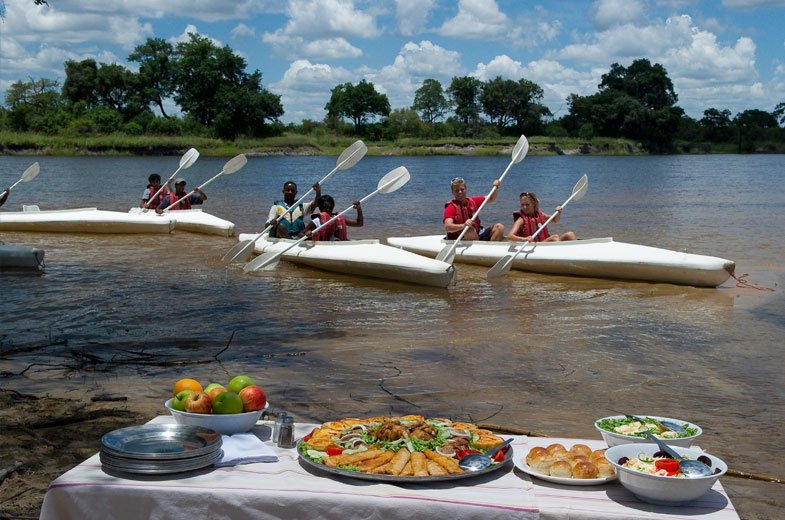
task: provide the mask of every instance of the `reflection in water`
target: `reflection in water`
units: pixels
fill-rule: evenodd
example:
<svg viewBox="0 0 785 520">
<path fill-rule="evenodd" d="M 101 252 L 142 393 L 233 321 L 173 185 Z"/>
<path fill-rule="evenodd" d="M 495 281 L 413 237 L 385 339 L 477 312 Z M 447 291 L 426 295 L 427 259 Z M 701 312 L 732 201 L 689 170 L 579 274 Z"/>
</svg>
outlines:
<svg viewBox="0 0 785 520">
<path fill-rule="evenodd" d="M 592 421 L 617 409 L 689 419 L 707 429 L 701 445 L 743 470 L 782 475 L 775 456 L 784 440 L 775 417 L 785 416 L 782 338 L 785 303 L 779 291 L 768 293 L 725 287 L 710 289 L 530 274 L 515 271 L 489 284 L 484 267 L 458 265 L 456 283 L 446 290 L 340 276 L 282 262 L 274 271 L 245 275 L 239 265 L 225 267 L 219 259 L 236 242 L 232 239 L 180 233 L 164 236 L 102 236 L 6 233 L 2 240 L 45 248 L 48 269 L 42 277 L 0 273 L 0 371 L 17 374 L 3 383 L 30 391 L 89 391 L 92 385 L 109 384 L 148 399 L 155 414 L 172 381 L 185 375 L 211 381 L 244 371 L 260 379 L 274 406 L 281 404 L 305 421 L 389 413 L 413 413 L 503 424 L 555 435 L 599 438 Z M 778 157 L 528 158 L 506 184 L 482 221 L 507 223 L 520 190 L 536 190 L 546 208 L 563 200 L 579 176 L 588 172 L 591 184 L 587 197 L 569 207 L 562 223 L 582 236 L 615 236 L 619 240 L 732 258 L 757 283 L 779 289 L 784 271 L 775 258 L 785 242 L 785 215 L 767 211 L 768 232 L 757 232 L 763 207 L 783 207 L 783 191 L 772 189 Z M 350 229 L 355 238 L 438 233 L 442 201 L 449 197 L 449 179 L 456 170 L 473 172 L 469 190 L 482 194 L 507 163 L 507 158 L 367 158 L 328 186 L 340 208 L 373 189 L 382 174 L 403 163 L 412 171 L 412 181 L 396 196 L 375 198 L 366 209 L 366 227 Z M 160 158 L 41 158 L 41 200 L 26 200 L 20 189 L 11 204 L 38 203 L 44 208 L 62 207 L 62 199 L 84 207 L 130 192 L 126 206 L 131 206 L 149 171 L 161 171 Z M 212 185 L 206 210 L 235 222 L 239 232 L 258 230 L 260 219 L 289 176 L 305 186 L 334 167 L 334 158 L 251 158 L 246 170 Z M 86 189 L 76 181 L 88 168 L 112 179 Z M 3 177 L 29 164 L 25 158 L 3 157 L 0 162 Z M 188 170 L 194 180 L 211 173 L 226 160 L 208 158 L 202 171 Z M 729 206 L 734 206 L 733 225 L 727 224 Z M 139 172 L 129 178 L 117 172 Z"/>
</svg>

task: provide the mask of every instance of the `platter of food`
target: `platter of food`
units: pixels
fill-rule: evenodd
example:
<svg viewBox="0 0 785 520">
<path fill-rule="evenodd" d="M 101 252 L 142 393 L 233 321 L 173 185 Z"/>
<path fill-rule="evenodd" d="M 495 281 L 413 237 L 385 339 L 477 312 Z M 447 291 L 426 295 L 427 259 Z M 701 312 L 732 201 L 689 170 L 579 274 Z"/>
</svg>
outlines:
<svg viewBox="0 0 785 520">
<path fill-rule="evenodd" d="M 466 471 L 458 466 L 458 460 L 469 453 L 484 453 L 501 444 L 504 439 L 471 423 L 457 422 L 440 418 L 427 419 L 421 416 L 408 415 L 391 417 L 375 417 L 364 419 L 349 418 L 325 423 L 315 429 L 298 443 L 298 453 L 302 464 L 321 472 L 359 479 L 392 482 L 421 483 L 446 481 L 473 477 L 497 471 L 507 466 L 513 455 L 513 450 L 510 446 L 496 453 L 493 465 L 479 471 Z"/>
<path fill-rule="evenodd" d="M 605 458 L 605 450 L 594 450 L 583 444 L 575 444 L 568 449 L 558 442 L 545 447 L 535 447 L 529 450 L 525 457 L 514 457 L 514 466 L 529 475 L 550 482 L 574 486 L 584 486 L 601 485 L 617 479 L 615 468 Z"/>
</svg>

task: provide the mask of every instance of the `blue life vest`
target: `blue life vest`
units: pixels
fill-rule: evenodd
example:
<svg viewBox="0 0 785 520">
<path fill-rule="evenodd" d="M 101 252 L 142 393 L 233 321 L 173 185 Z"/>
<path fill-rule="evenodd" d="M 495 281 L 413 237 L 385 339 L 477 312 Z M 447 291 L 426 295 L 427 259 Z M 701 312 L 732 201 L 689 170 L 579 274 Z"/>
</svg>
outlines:
<svg viewBox="0 0 785 520">
<path fill-rule="evenodd" d="M 277 208 L 279 220 L 278 222 L 286 227 L 286 228 L 290 237 L 296 236 L 305 230 L 303 203 L 300 204 L 290 212 L 286 213 L 286 211 L 291 207 L 283 201 L 278 200 L 274 204 Z M 287 213 L 282 217 L 280 216 Z"/>
</svg>

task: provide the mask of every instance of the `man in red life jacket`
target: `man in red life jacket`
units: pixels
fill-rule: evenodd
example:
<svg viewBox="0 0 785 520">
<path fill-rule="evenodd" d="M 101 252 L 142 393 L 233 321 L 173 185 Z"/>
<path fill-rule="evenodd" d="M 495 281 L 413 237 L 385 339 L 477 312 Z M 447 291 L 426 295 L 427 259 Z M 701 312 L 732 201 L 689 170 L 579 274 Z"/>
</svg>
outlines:
<svg viewBox="0 0 785 520">
<path fill-rule="evenodd" d="M 510 241 L 530 241 L 533 234 L 552 216 L 541 211 L 539 207 L 539 202 L 535 193 L 531 192 L 522 192 L 520 195 L 520 210 L 513 212 L 514 223 L 507 237 Z M 576 240 L 577 238 L 574 232 L 568 231 L 561 234 L 550 235 L 546 226 L 534 239 L 535 242 L 545 242 L 571 240 Z M 556 211 L 558 212 L 551 222 L 555 223 L 559 222 L 562 212 L 562 206 L 557 206 Z"/>
<path fill-rule="evenodd" d="M 195 188 L 195 192 L 186 198 L 187 194 L 185 190 L 186 182 L 184 178 L 178 178 L 175 182 L 175 193 L 169 193 L 159 205 L 156 210 L 157 213 L 162 213 L 165 208 L 177 202 L 170 210 L 184 210 L 191 209 L 191 205 L 197 205 L 202 204 L 207 197 L 205 193 L 198 187 Z"/>
<path fill-rule="evenodd" d="M 148 176 L 148 186 L 143 192 L 139 206 L 141 208 L 150 208 L 155 209 L 168 195 L 171 190 L 171 186 L 169 185 L 161 189 L 162 184 L 160 175 L 154 173 Z M 151 199 L 155 194 L 155 198 Z"/>
<path fill-rule="evenodd" d="M 464 178 L 456 177 L 451 182 L 451 190 L 454 198 L 445 204 L 443 218 L 444 228 L 447 234 L 447 239 L 453 240 L 458 238 L 464 227 L 468 228 L 462 239 L 467 240 L 500 241 L 504 240 L 504 225 L 496 222 L 492 227 L 483 229 L 479 218 L 473 218 L 477 210 L 487 197 L 481 196 L 467 196 Z M 497 197 L 500 180 L 496 179 L 493 184 L 496 188 L 487 202 L 493 202 Z"/>
<path fill-rule="evenodd" d="M 315 241 L 325 241 L 348 240 L 347 226 L 358 227 L 362 227 L 364 223 L 363 214 L 360 201 L 355 201 L 353 205 L 357 212 L 357 219 L 355 220 L 339 217 L 331 222 L 328 221 L 336 214 L 333 212 L 335 204 L 333 198 L 329 195 L 323 195 L 318 200 L 318 205 L 320 212 L 312 215 L 311 220 L 305 228 L 305 235 Z M 321 225 L 330 222 L 315 233 L 314 230 Z"/>
</svg>

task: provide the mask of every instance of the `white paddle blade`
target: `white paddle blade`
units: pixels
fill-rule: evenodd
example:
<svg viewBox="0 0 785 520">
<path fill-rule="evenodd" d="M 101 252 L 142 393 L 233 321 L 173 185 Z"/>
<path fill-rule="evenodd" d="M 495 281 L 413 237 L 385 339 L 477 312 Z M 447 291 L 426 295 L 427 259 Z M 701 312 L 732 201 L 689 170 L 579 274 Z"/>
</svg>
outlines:
<svg viewBox="0 0 785 520">
<path fill-rule="evenodd" d="M 454 262 L 456 248 L 452 246 L 449 246 L 444 248 L 437 254 L 436 259 L 437 260 L 450 264 Z"/>
<path fill-rule="evenodd" d="M 245 265 L 242 270 L 245 272 L 249 272 L 261 269 L 269 268 L 271 269 L 278 264 L 281 254 L 278 252 L 269 252 L 261 255 Z"/>
<path fill-rule="evenodd" d="M 410 174 L 407 168 L 400 166 L 389 172 L 380 180 L 377 186 L 378 191 L 382 193 L 391 193 L 398 190 L 410 180 Z"/>
<path fill-rule="evenodd" d="M 486 274 L 487 279 L 491 279 L 503 275 L 510 271 L 516 254 L 507 254 L 498 261 L 494 265 Z"/>
<path fill-rule="evenodd" d="M 585 174 L 576 184 L 573 189 L 573 200 L 579 200 L 584 196 L 587 191 L 588 187 L 588 178 Z"/>
<path fill-rule="evenodd" d="M 222 173 L 227 174 L 231 174 L 235 172 L 244 167 L 247 162 L 247 158 L 244 154 L 240 154 L 226 162 L 222 170 Z"/>
<path fill-rule="evenodd" d="M 336 167 L 339 169 L 347 169 L 352 167 L 364 157 L 367 152 L 367 147 L 361 140 L 357 140 L 353 144 L 346 148 L 342 154 L 338 158 L 336 162 Z"/>
<path fill-rule="evenodd" d="M 193 165 L 200 155 L 198 151 L 194 148 L 190 148 L 181 158 L 179 163 L 180 169 L 186 169 Z"/>
<path fill-rule="evenodd" d="M 512 155 L 512 160 L 513 164 L 516 164 L 523 160 L 523 158 L 527 155 L 529 148 L 529 143 L 525 135 L 521 135 L 513 150 Z"/>
<path fill-rule="evenodd" d="M 222 259 L 224 263 L 229 264 L 238 261 L 247 261 L 253 252 L 255 242 L 252 240 L 244 240 L 234 246 L 224 255 Z"/>
<path fill-rule="evenodd" d="M 21 177 L 21 182 L 28 182 L 36 177 L 40 170 L 39 162 L 35 162 L 25 170 Z"/>
</svg>

